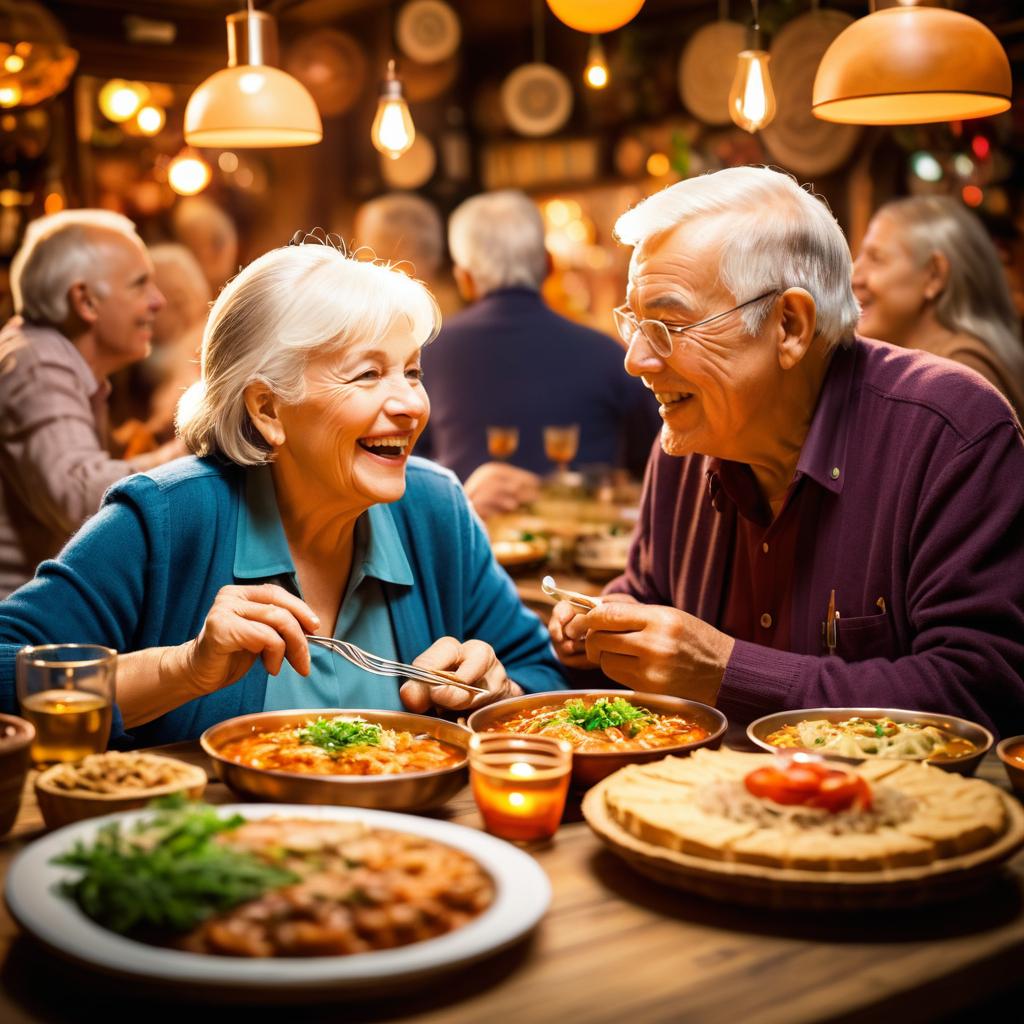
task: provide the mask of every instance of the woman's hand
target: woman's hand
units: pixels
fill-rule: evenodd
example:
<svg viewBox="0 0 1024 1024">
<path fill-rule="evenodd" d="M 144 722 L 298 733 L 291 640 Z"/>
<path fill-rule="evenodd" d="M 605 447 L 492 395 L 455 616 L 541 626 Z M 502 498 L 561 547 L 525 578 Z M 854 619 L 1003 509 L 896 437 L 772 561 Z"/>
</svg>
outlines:
<svg viewBox="0 0 1024 1024">
<path fill-rule="evenodd" d="M 279 673 L 285 657 L 302 676 L 309 675 L 311 662 L 306 633 L 316 633 L 319 627 L 318 617 L 301 599 L 276 584 L 226 586 L 220 589 L 197 638 L 180 648 L 190 687 L 200 694 L 209 693 L 234 683 L 248 671 L 258 656 L 271 676 Z"/>
<path fill-rule="evenodd" d="M 410 680 L 403 684 L 400 691 L 401 700 L 410 711 L 422 713 L 432 706 L 454 710 L 473 710 L 503 698 L 521 695 L 523 690 L 508 678 L 492 647 L 481 640 L 469 640 L 461 643 L 453 637 L 442 637 L 413 661 L 413 665 L 427 669 L 451 672 L 461 681 L 488 690 L 483 694 L 474 694 L 454 686 L 431 686 Z"/>
</svg>

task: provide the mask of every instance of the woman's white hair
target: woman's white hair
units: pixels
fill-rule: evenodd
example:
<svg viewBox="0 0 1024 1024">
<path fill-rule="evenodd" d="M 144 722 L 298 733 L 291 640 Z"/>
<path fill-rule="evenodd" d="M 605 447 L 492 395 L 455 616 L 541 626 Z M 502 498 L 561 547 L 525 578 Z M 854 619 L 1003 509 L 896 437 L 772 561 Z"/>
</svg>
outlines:
<svg viewBox="0 0 1024 1024">
<path fill-rule="evenodd" d="M 422 284 L 385 264 L 353 259 L 332 245 L 307 243 L 274 249 L 255 260 L 226 285 L 214 303 L 202 338 L 202 380 L 184 395 L 178 407 L 177 430 L 185 443 L 197 456 L 216 454 L 242 466 L 268 462 L 269 447 L 252 424 L 243 398 L 246 386 L 261 380 L 286 404 L 295 405 L 305 398 L 304 371 L 308 360 L 315 355 L 384 337 L 397 322 L 405 322 L 421 345 L 431 341 L 440 327 L 440 315 L 434 298 Z"/>
<path fill-rule="evenodd" d="M 548 273 L 548 261 L 545 246 L 543 221 L 537 206 L 523 193 L 512 189 L 475 195 L 458 206 L 449 219 L 448 240 L 453 262 L 471 274 L 478 293 L 482 296 L 499 288 L 520 287 L 539 289 Z"/>
<path fill-rule="evenodd" d="M 36 219 L 27 225 L 22 245 L 11 262 L 10 281 L 15 311 L 31 323 L 58 327 L 66 322 L 69 314 L 68 293 L 73 284 L 84 282 L 102 296 L 108 292 L 103 270 L 107 263 L 104 245 L 110 233 L 120 235 L 141 247 L 142 243 L 131 220 L 120 214 L 98 209 L 78 209 L 63 211 Z"/>
<path fill-rule="evenodd" d="M 920 196 L 896 200 L 882 206 L 876 216 L 888 218 L 901 228 L 906 248 L 922 269 L 936 252 L 944 254 L 949 266 L 948 280 L 935 305 L 935 315 L 940 324 L 955 333 L 969 335 L 988 345 L 1015 377 L 1024 378 L 1024 351 L 1020 323 L 998 253 L 982 222 L 957 200 L 946 196 Z"/>
<path fill-rule="evenodd" d="M 768 291 L 800 287 L 810 293 L 816 303 L 816 333 L 829 347 L 851 340 L 860 311 L 852 290 L 852 261 L 845 237 L 824 201 L 799 185 L 790 175 L 765 167 L 734 167 L 682 181 L 649 197 L 619 217 L 614 232 L 619 241 L 635 247 L 692 219 L 728 215 L 731 219 L 720 252 L 719 277 L 739 303 Z M 760 329 L 771 308 L 767 302 L 753 304 L 742 311 L 743 326 L 753 335 Z"/>
</svg>

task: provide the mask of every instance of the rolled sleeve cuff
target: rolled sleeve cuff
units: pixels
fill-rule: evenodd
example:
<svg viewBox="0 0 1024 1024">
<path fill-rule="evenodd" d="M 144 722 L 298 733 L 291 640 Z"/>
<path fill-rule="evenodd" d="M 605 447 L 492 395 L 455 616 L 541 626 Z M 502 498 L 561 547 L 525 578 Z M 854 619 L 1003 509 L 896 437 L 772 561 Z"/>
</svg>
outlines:
<svg viewBox="0 0 1024 1024">
<path fill-rule="evenodd" d="M 763 715 L 790 708 L 794 691 L 798 690 L 802 673 L 807 656 L 772 649 L 737 639 L 724 674 L 717 705 L 732 720 L 748 722 Z"/>
</svg>

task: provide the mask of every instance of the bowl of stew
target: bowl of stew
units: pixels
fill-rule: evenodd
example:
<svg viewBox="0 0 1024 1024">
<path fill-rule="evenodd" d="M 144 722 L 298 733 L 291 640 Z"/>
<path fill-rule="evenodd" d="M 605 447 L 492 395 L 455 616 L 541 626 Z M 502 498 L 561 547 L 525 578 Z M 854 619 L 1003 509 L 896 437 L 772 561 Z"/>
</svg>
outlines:
<svg viewBox="0 0 1024 1024">
<path fill-rule="evenodd" d="M 302 709 L 256 713 L 232 718 L 207 729 L 200 738 L 201 746 L 210 758 L 217 776 L 240 797 L 274 802 L 341 805 L 400 811 L 426 810 L 442 805 L 468 781 L 468 729 L 441 719 L 404 712 L 362 709 Z"/>
<path fill-rule="evenodd" d="M 578 789 L 587 788 L 628 764 L 652 762 L 668 755 L 684 756 L 701 747 L 719 748 L 729 723 L 720 711 L 703 703 L 665 695 L 619 690 L 571 690 L 532 694 L 506 699 L 476 710 L 466 722 L 472 732 L 518 732 L 567 740 L 573 747 L 572 785 Z"/>
<path fill-rule="evenodd" d="M 747 727 L 747 736 L 756 745 L 768 751 L 787 749 L 810 751 L 829 759 L 855 764 L 876 758 L 923 761 L 954 773 L 972 776 L 994 741 L 992 734 L 979 724 L 950 715 L 895 708 L 814 708 L 779 712 L 757 719 Z"/>
<path fill-rule="evenodd" d="M 1002 739 L 996 747 L 997 755 L 1003 763 L 1010 783 L 1015 792 L 1020 798 L 1024 800 L 1024 735 L 1018 735 Z"/>
</svg>

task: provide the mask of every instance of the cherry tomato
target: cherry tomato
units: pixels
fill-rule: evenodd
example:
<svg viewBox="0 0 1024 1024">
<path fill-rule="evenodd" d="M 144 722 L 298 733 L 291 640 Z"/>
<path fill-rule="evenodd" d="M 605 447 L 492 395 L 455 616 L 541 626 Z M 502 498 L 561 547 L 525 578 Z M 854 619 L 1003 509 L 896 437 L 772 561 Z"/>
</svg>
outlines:
<svg viewBox="0 0 1024 1024">
<path fill-rule="evenodd" d="M 768 765 L 749 773 L 743 782 L 751 794 L 784 805 L 802 805 L 822 808 L 834 813 L 855 806 L 865 808 L 871 807 L 871 792 L 865 780 L 853 773 L 831 768 L 819 762 L 793 762 L 787 767 Z"/>
</svg>

